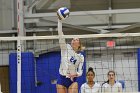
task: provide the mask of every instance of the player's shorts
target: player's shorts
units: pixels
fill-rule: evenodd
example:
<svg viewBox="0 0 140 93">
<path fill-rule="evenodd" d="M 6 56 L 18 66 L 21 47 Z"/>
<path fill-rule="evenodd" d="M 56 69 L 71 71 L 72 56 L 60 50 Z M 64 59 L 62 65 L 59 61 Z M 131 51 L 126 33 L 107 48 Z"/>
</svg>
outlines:
<svg viewBox="0 0 140 93">
<path fill-rule="evenodd" d="M 61 85 L 67 88 L 69 88 L 69 87 L 72 83 L 76 82 L 77 77 L 74 78 L 72 82 L 70 78 L 66 78 L 66 76 L 59 75 L 57 82 L 57 84 Z"/>
</svg>

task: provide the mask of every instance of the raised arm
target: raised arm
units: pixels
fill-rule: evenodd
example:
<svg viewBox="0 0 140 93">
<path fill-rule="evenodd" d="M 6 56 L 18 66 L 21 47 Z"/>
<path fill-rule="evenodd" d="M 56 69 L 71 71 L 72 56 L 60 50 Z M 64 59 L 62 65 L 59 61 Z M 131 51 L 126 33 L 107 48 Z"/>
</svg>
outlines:
<svg viewBox="0 0 140 93">
<path fill-rule="evenodd" d="M 64 38 L 61 37 L 64 35 L 62 31 L 62 21 L 58 19 L 58 31 L 59 39 L 59 43 L 61 50 L 61 51 L 66 50 L 66 42 Z"/>
</svg>

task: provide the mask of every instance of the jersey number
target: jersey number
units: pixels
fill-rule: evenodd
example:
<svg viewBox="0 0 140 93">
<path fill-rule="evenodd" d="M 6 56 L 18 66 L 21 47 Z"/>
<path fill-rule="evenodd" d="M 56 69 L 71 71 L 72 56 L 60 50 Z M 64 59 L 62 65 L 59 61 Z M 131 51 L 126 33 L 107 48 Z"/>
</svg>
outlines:
<svg viewBox="0 0 140 93">
<path fill-rule="evenodd" d="M 70 63 L 71 61 L 74 65 L 76 63 L 77 59 L 76 60 L 73 56 L 70 58 Z"/>
</svg>

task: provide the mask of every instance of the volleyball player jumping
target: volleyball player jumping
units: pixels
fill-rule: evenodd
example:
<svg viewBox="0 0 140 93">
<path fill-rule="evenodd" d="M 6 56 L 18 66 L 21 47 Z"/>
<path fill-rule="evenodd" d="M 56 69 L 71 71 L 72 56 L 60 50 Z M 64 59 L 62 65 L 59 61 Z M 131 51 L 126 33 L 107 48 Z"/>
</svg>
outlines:
<svg viewBox="0 0 140 93">
<path fill-rule="evenodd" d="M 78 93 L 78 83 L 76 81 L 77 78 L 82 75 L 83 71 L 84 56 L 79 52 L 83 50 L 83 47 L 79 38 L 74 38 L 71 40 L 71 44 L 66 44 L 66 42 L 64 38 L 62 38 L 63 35 L 61 23 L 61 20 L 58 19 L 58 28 L 59 42 L 61 50 L 61 62 L 59 70 L 60 75 L 59 76 L 57 83 L 57 93 Z"/>
</svg>

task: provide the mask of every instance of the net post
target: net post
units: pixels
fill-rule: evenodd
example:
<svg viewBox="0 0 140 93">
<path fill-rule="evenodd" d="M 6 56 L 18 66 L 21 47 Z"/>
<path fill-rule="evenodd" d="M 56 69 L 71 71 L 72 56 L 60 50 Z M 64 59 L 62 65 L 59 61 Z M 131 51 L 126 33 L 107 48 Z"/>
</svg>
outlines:
<svg viewBox="0 0 140 93">
<path fill-rule="evenodd" d="M 17 93 L 21 93 L 21 40 L 17 40 Z"/>
<path fill-rule="evenodd" d="M 25 35 L 24 29 L 25 31 L 24 26 L 24 0 L 17 0 L 17 27 L 18 25 L 17 29 L 18 33 L 18 37 L 22 36 L 26 36 Z M 25 42 L 22 40 L 18 39 L 17 42 L 17 93 L 21 93 L 21 51 L 24 51 L 25 49 Z M 21 45 L 22 43 L 22 47 L 21 49 Z"/>
</svg>

